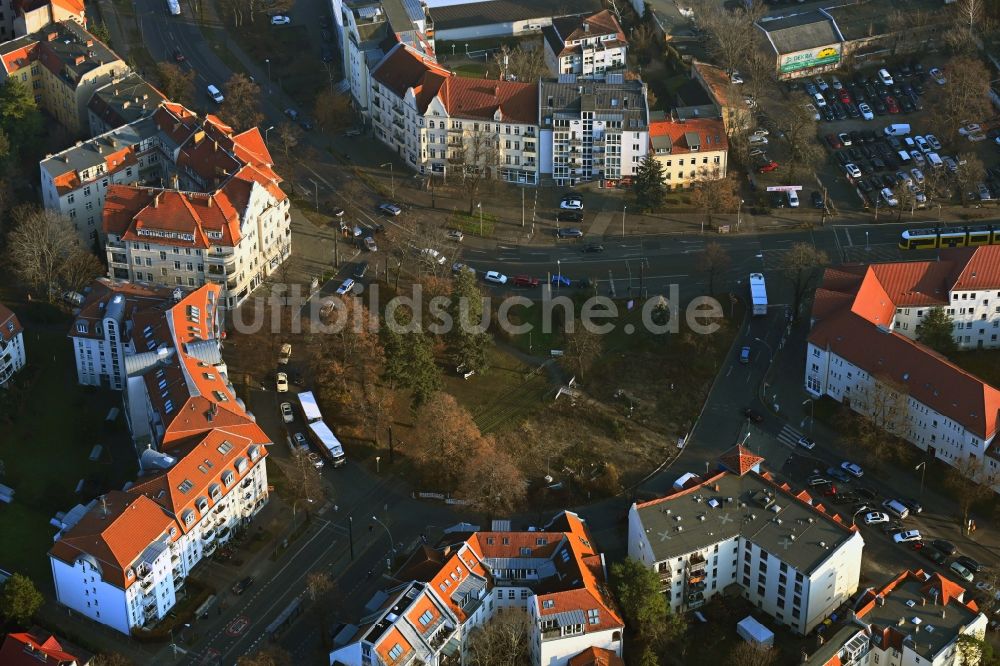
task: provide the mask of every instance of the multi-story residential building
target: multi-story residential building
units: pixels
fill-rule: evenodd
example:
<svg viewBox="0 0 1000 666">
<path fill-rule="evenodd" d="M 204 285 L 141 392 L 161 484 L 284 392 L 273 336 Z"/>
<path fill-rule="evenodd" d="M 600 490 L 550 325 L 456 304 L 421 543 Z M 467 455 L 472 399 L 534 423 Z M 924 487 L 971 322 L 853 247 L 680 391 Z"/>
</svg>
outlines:
<svg viewBox="0 0 1000 666">
<path fill-rule="evenodd" d="M 1000 246 L 942 251 L 941 261 L 845 266 L 827 270 L 815 296 L 805 362 L 805 389 L 814 396 L 827 396 L 877 420 L 877 424 L 948 464 L 959 465 L 971 458 L 980 462 L 987 477 L 1000 478 L 1000 457 L 994 447 L 1000 422 L 1000 391 L 911 338 L 919 334 L 919 322 L 933 307 L 943 307 L 955 317 L 956 338 L 963 347 L 995 346 L 1000 304 Z"/>
<path fill-rule="evenodd" d="M 45 207 L 57 211 L 70 219 L 83 241 L 88 245 L 103 242 L 102 215 L 108 189 L 112 184 L 135 185 L 175 185 L 196 190 L 199 185 L 186 178 L 181 182 L 182 175 L 175 164 L 182 145 L 196 136 L 200 125 L 198 116 L 179 104 L 164 103 L 151 115 L 119 127 L 46 158 L 40 162 L 42 202 Z M 129 275 L 116 275 L 125 279 Z"/>
<path fill-rule="evenodd" d="M 716 119 L 679 120 L 652 121 L 649 126 L 650 144 L 650 155 L 663 166 L 665 184 L 673 190 L 688 187 L 700 180 L 714 180 L 726 177 L 728 149 L 728 142 L 723 122 Z"/>
<path fill-rule="evenodd" d="M 113 491 L 66 514 L 49 555 L 58 602 L 84 616 L 127 634 L 137 628 L 154 624 L 169 613 L 191 569 L 245 526 L 267 501 L 266 446 L 271 443 L 236 396 L 221 356 L 221 287 L 209 284 L 193 291 L 176 290 L 169 308 L 136 310 L 131 321 L 125 359 L 127 389 L 123 394 L 125 411 L 139 455 L 141 477 L 125 491 Z"/>
<path fill-rule="evenodd" d="M 551 25 L 543 28 L 545 62 L 553 75 L 573 74 L 583 77 L 600 76 L 609 71 L 620 71 L 626 68 L 628 42 L 618 21 L 609 10 L 605 9 L 592 15 L 584 17 L 567 17 L 554 19 Z"/>
<path fill-rule="evenodd" d="M 564 666 L 576 655 L 597 650 L 621 658 L 623 623 L 606 588 L 606 574 L 603 555 L 596 551 L 585 523 L 576 514 L 565 512 L 539 531 L 511 531 L 506 521 L 495 522 L 493 531 L 452 533 L 436 548 L 420 548 L 394 577 L 405 582 L 381 595 L 382 601 L 355 633 L 331 652 L 330 662 L 351 665 L 408 663 L 412 659 L 431 665 L 462 662 L 469 631 L 490 621 L 498 613 L 514 608 L 527 611 L 531 624 L 529 639 L 531 665 Z"/>
<path fill-rule="evenodd" d="M 721 67 L 695 60 L 691 67 L 691 79 L 698 83 L 711 98 L 712 108 L 710 115 L 704 113 L 705 107 L 701 105 L 681 106 L 674 110 L 675 115 L 681 119 L 704 118 L 721 118 L 727 134 L 732 135 L 736 132 L 751 127 L 753 122 L 751 108 L 746 102 L 740 86 L 733 83 L 729 74 Z"/>
<path fill-rule="evenodd" d="M 0 388 L 5 387 L 16 372 L 23 368 L 26 362 L 26 357 L 23 336 L 23 328 L 16 315 L 0 302 Z"/>
<path fill-rule="evenodd" d="M 777 484 L 767 472 L 760 471 L 763 459 L 738 446 L 720 457 L 719 469 L 663 498 L 631 506 L 629 513 L 628 555 L 654 569 L 660 576 L 664 592 L 675 614 L 696 609 L 731 585 L 736 585 L 750 602 L 798 634 L 808 634 L 857 591 L 864 542 L 858 530 L 843 523 L 840 517 L 825 509 L 805 491 L 795 492 L 786 484 Z"/>
<path fill-rule="evenodd" d="M 124 76 L 97 89 L 88 104 L 88 115 L 90 136 L 96 137 L 117 128 L 153 114 L 162 104 L 168 101 L 162 93 L 134 72 L 128 72 Z"/>
<path fill-rule="evenodd" d="M 0 662 L 6 666 L 89 666 L 94 656 L 62 638 L 38 627 L 32 627 L 28 632 L 8 633 L 0 646 Z"/>
<path fill-rule="evenodd" d="M 806 656 L 808 663 L 818 666 L 875 666 L 882 664 L 897 666 L 963 666 L 970 663 L 958 647 L 958 638 L 965 635 L 983 641 L 987 626 L 987 618 L 972 599 L 966 600 L 966 592 L 961 586 L 938 573 L 929 574 L 919 570 L 904 572 L 880 589 L 869 588 L 848 614 L 842 626 L 836 625 L 816 651 Z"/>
<path fill-rule="evenodd" d="M 0 72 L 0 84 L 9 79 L 17 79 L 35 91 L 35 96 L 40 105 L 74 135 L 83 135 L 89 130 L 89 124 L 87 107 L 96 89 L 122 76 L 128 71 L 128 67 L 117 55 L 73 19 L 50 24 L 38 31 L 0 45 L 0 60 L 4 68 Z"/>
<path fill-rule="evenodd" d="M 578 80 L 572 75 L 562 75 L 558 81 L 543 81 L 539 83 L 540 164 L 542 177 L 550 176 L 558 186 L 602 179 L 609 185 L 632 178 L 647 154 L 649 144 L 646 87 L 642 81 L 624 78 L 621 74 L 608 74 L 604 81 Z"/>
<path fill-rule="evenodd" d="M 416 50 L 399 43 L 373 70 L 371 80 L 371 117 L 375 136 L 395 150 L 417 171 L 445 176 L 452 170 L 459 173 L 472 166 L 484 170 L 487 176 L 510 182 L 536 184 L 538 176 L 537 84 L 476 79 L 456 76 Z"/>
<path fill-rule="evenodd" d="M 76 0 L 0 0 L 0 43 L 33 33 L 52 23 L 68 20 L 73 20 L 82 25 L 86 24 L 84 3 Z"/>
<path fill-rule="evenodd" d="M 139 311 L 150 310 L 161 314 L 173 304 L 173 288 L 157 287 L 147 284 L 100 278 L 92 282 L 86 297 L 75 317 L 73 328 L 68 335 L 73 342 L 79 384 L 122 390 L 127 382 L 125 356 L 137 352 L 131 345 L 133 321 Z"/>
<path fill-rule="evenodd" d="M 348 0 L 345 4 L 338 0 L 334 0 L 335 5 L 333 13 L 340 37 L 339 43 L 343 51 L 344 78 L 347 83 L 357 110 L 365 116 L 369 111 L 371 71 L 396 44 L 403 43 L 434 61 L 433 27 L 422 3 L 413 3 L 400 0 Z"/>
</svg>

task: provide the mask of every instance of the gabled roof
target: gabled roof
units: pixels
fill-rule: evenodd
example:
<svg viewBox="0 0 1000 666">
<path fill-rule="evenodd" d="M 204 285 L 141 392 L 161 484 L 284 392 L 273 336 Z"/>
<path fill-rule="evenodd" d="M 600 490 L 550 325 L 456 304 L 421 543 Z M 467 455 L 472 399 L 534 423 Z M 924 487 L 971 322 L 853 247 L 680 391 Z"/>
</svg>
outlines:
<svg viewBox="0 0 1000 666">
<path fill-rule="evenodd" d="M 1000 289 L 1000 246 L 996 245 L 978 247 L 973 251 L 966 249 L 956 249 L 942 252 L 942 260 L 951 260 L 954 264 L 954 269 L 950 277 L 951 289 L 957 291 L 985 289 Z"/>
<path fill-rule="evenodd" d="M 437 94 L 451 117 L 493 120 L 499 109 L 501 122 L 508 122 L 532 124 L 537 123 L 538 83 L 524 83 L 509 81 L 499 81 L 452 76 L 445 80 Z"/>
<path fill-rule="evenodd" d="M 649 124 L 650 145 L 656 151 L 662 148 L 670 155 L 686 154 L 694 152 L 728 151 L 728 141 L 724 123 L 719 119 L 689 119 L 685 120 L 654 121 Z"/>
<path fill-rule="evenodd" d="M 0 647 L 0 664 L 7 666 L 38 666 L 42 664 L 49 666 L 85 666 L 91 662 L 92 655 L 63 639 L 38 627 L 33 627 L 30 631 L 8 634 Z"/>
<path fill-rule="evenodd" d="M 605 9 L 587 17 L 562 17 L 553 19 L 552 24 L 543 28 L 543 35 L 554 53 L 559 57 L 582 52 L 583 46 L 572 42 L 603 37 L 597 45 L 602 48 L 616 48 L 627 45 L 627 40 L 619 23 L 609 10 Z M 586 48 L 594 48 L 594 43 Z"/>
<path fill-rule="evenodd" d="M 192 248 L 208 249 L 211 245 L 233 247 L 241 240 L 240 215 L 224 191 L 205 194 L 166 189 L 145 188 L 113 184 L 107 189 L 103 219 L 104 233 L 117 234 L 123 241 L 143 241 Z"/>
<path fill-rule="evenodd" d="M 609 650 L 598 647 L 590 647 L 569 659 L 568 666 L 624 666 L 624 661 L 615 653 Z"/>
<path fill-rule="evenodd" d="M 0 340 L 6 343 L 10 341 L 23 332 L 23 327 L 15 314 L 1 302 L 0 304 Z"/>
<path fill-rule="evenodd" d="M 371 75 L 374 80 L 390 89 L 397 97 L 404 98 L 408 90 L 413 89 L 418 110 L 423 113 L 431 99 L 436 95 L 445 81 L 454 74 L 442 67 L 432 58 L 405 44 L 399 43 L 394 46 L 372 71 Z"/>
</svg>

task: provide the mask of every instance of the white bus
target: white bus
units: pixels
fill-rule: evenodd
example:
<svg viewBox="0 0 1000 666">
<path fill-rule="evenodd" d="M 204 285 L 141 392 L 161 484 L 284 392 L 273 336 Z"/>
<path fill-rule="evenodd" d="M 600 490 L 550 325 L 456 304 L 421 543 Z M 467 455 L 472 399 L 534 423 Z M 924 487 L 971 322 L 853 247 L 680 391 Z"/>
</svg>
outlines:
<svg viewBox="0 0 1000 666">
<path fill-rule="evenodd" d="M 314 395 L 311 391 L 306 391 L 298 393 L 298 398 L 306 423 L 310 423 L 322 420 L 322 415 Z"/>
<path fill-rule="evenodd" d="M 330 461 L 334 467 L 340 467 L 346 464 L 346 456 L 341 444 L 332 431 L 323 421 L 315 421 L 308 424 L 309 431 L 312 436 L 313 442 L 319 449 L 322 455 Z"/>
<path fill-rule="evenodd" d="M 766 316 L 768 304 L 764 277 L 762 273 L 751 273 L 749 277 L 750 290 L 752 303 L 752 316 Z"/>
</svg>

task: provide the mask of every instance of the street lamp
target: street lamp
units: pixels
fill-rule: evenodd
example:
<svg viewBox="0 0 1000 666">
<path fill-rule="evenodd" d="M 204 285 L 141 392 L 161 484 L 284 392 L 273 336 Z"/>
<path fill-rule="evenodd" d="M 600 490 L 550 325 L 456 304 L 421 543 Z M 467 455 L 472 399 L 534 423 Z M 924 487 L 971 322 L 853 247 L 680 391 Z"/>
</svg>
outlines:
<svg viewBox="0 0 1000 666">
<path fill-rule="evenodd" d="M 394 176 L 393 165 L 391 162 L 387 162 L 380 165 L 380 168 L 384 168 L 388 166 L 390 170 L 391 184 L 391 197 L 394 201 L 395 198 L 394 193 Z"/>
<path fill-rule="evenodd" d="M 483 237 L 483 215 L 482 206 L 481 202 L 477 202 L 477 207 L 479 211 L 480 231 L 480 236 Z"/>
<path fill-rule="evenodd" d="M 803 407 L 808 403 L 810 407 L 810 414 L 809 431 L 811 435 L 813 431 L 814 415 L 814 399 L 806 399 L 802 404 Z"/>
<path fill-rule="evenodd" d="M 627 207 L 628 206 L 623 204 L 622 219 L 622 236 L 624 240 L 625 234 L 625 218 Z"/>
<path fill-rule="evenodd" d="M 377 517 L 373 515 L 372 520 L 382 526 L 385 530 L 390 540 L 390 549 L 391 557 L 394 558 L 396 553 L 395 547 L 395 543 L 393 539 L 390 531 L 388 527 L 381 521 Z"/>
<path fill-rule="evenodd" d="M 271 74 L 270 59 L 266 57 L 265 62 L 267 66 L 268 76 L 268 80 L 270 81 L 272 77 L 271 78 Z"/>
<path fill-rule="evenodd" d="M 561 286 L 561 260 L 557 260 L 557 291 L 559 291 Z"/>
<path fill-rule="evenodd" d="M 921 471 L 921 480 L 919 493 L 918 497 L 922 497 L 922 493 L 924 484 L 924 479 L 926 468 L 926 461 L 919 463 L 913 470 L 920 469 Z"/>
<path fill-rule="evenodd" d="M 742 207 L 745 202 L 745 200 L 741 198 L 738 207 L 737 227 L 736 228 L 737 232 L 739 231 L 741 223 L 742 215 Z"/>
<path fill-rule="evenodd" d="M 870 251 L 869 235 L 869 231 L 865 230 L 866 242 L 866 251 Z"/>
<path fill-rule="evenodd" d="M 772 360 L 774 353 L 773 349 L 767 341 L 759 337 L 755 337 L 754 341 L 764 344 L 768 348 L 769 352 L 769 363 L 771 359 Z"/>
<path fill-rule="evenodd" d="M 269 131 L 273 130 L 274 126 L 273 125 L 265 129 L 265 143 L 269 148 L 268 135 Z"/>
</svg>

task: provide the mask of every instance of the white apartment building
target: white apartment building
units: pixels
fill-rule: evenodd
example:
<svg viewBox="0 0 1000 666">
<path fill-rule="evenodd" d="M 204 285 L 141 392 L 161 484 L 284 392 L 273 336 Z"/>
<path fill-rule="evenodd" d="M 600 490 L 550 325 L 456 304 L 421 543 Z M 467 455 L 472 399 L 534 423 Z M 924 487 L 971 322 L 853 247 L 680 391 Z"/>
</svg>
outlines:
<svg viewBox="0 0 1000 666">
<path fill-rule="evenodd" d="M 243 406 L 228 380 L 220 348 L 220 286 L 207 285 L 191 292 L 178 291 L 167 310 L 135 310 L 131 328 L 130 352 L 125 358 L 129 386 L 124 396 L 125 410 L 139 454 L 140 478 L 122 491 L 113 491 L 60 518 L 60 529 L 49 555 L 58 601 L 84 616 L 127 634 L 136 628 L 156 623 L 168 614 L 193 567 L 246 526 L 267 501 L 266 446 L 271 443 Z"/>
<path fill-rule="evenodd" d="M 638 80 L 626 80 L 619 74 L 608 74 L 604 81 L 578 80 L 572 75 L 562 75 L 558 81 L 543 81 L 539 83 L 540 168 L 542 177 L 551 177 L 557 185 L 568 185 L 602 179 L 609 187 L 633 177 L 648 153 L 649 141 L 648 113 L 645 84 Z"/>
<path fill-rule="evenodd" d="M 606 574 L 603 556 L 595 550 L 585 523 L 576 514 L 565 512 L 539 531 L 511 531 L 507 521 L 497 521 L 493 531 L 453 533 L 439 547 L 419 549 L 395 576 L 397 580 L 409 581 L 387 592 L 365 622 L 351 636 L 335 637 L 329 662 L 351 665 L 409 663 L 412 659 L 433 666 L 462 662 L 468 633 L 510 607 L 525 610 L 531 619 L 530 652 L 532 665 L 565 666 L 575 655 L 593 648 L 621 658 L 623 623 L 606 589 Z"/>
<path fill-rule="evenodd" d="M 147 284 L 100 278 L 93 282 L 75 318 L 72 330 L 68 334 L 73 342 L 79 384 L 122 390 L 126 384 L 125 355 L 137 353 L 132 344 L 133 319 L 140 311 L 151 310 L 162 315 L 174 302 L 174 290 Z"/>
<path fill-rule="evenodd" d="M 812 654 L 806 655 L 809 663 L 819 666 L 877 666 L 881 664 L 896 666 L 966 666 L 969 662 L 963 658 L 957 644 L 959 636 L 969 636 L 984 640 L 988 619 L 973 600 L 966 600 L 966 589 L 937 573 L 929 574 L 919 570 L 904 572 L 880 589 L 869 589 L 848 616 L 842 626 L 834 625 L 827 633 L 828 639 Z"/>
<path fill-rule="evenodd" d="M 438 65 L 429 57 L 401 43 L 391 50 L 372 72 L 370 115 L 375 136 L 393 149 L 420 173 L 432 173 L 447 178 L 450 173 L 461 173 L 466 166 L 474 164 L 487 170 L 487 176 L 514 183 L 535 184 L 538 180 L 537 84 L 458 77 Z"/>
<path fill-rule="evenodd" d="M 812 315 L 813 328 L 808 339 L 804 385 L 810 395 L 830 397 L 876 419 L 878 424 L 937 458 L 952 465 L 971 457 L 982 461 L 987 475 L 1000 476 L 1000 461 L 994 446 L 1000 422 L 1000 392 L 912 339 L 919 331 L 919 321 L 931 307 L 945 307 L 956 312 L 956 340 L 966 325 L 973 327 L 966 347 L 991 335 L 993 308 L 1000 305 L 1000 292 L 981 283 L 997 264 L 992 247 L 942 253 L 943 261 L 829 268 L 815 297 Z"/>
<path fill-rule="evenodd" d="M 728 142 L 723 121 L 718 119 L 652 121 L 649 126 L 650 146 L 650 155 L 663 166 L 664 180 L 670 189 L 686 188 L 702 180 L 715 180 L 725 178 L 727 172 Z"/>
<path fill-rule="evenodd" d="M 16 315 L 0 302 L 0 388 L 6 388 L 14 374 L 23 368 L 26 362 L 26 357 L 23 336 L 23 328 Z"/>
<path fill-rule="evenodd" d="M 805 635 L 822 622 L 857 590 L 864 542 L 858 530 L 847 525 L 803 491 L 796 493 L 786 485 L 778 485 L 759 467 L 763 459 L 738 446 L 720 458 L 720 470 L 661 499 L 633 505 L 629 512 L 628 555 L 654 569 L 660 576 L 664 591 L 675 614 L 695 609 L 733 585 L 751 602 L 797 634 Z"/>
<path fill-rule="evenodd" d="M 583 77 L 601 76 L 610 71 L 622 71 L 626 69 L 628 43 L 620 25 L 612 13 L 606 9 L 585 17 L 574 16 L 553 19 L 552 24 L 543 28 L 544 58 L 552 75 L 573 74 Z"/>
</svg>

